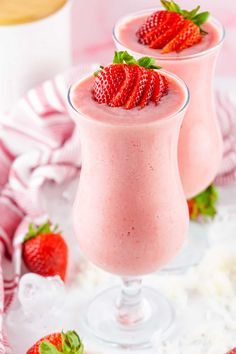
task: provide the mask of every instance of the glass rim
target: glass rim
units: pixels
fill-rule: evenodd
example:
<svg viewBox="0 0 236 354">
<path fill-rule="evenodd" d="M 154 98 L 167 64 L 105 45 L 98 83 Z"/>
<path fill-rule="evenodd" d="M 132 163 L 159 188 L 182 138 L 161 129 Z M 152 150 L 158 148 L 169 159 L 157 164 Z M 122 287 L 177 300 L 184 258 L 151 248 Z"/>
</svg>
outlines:
<svg viewBox="0 0 236 354">
<path fill-rule="evenodd" d="M 167 117 L 160 119 L 156 119 L 152 121 L 146 122 L 144 121 L 140 122 L 136 121 L 135 123 L 124 122 L 117 124 L 114 122 L 100 121 L 80 111 L 80 109 L 76 107 L 73 103 L 72 97 L 72 93 L 75 87 L 81 82 L 92 76 L 91 75 L 87 75 L 82 78 L 70 86 L 68 92 L 67 97 L 67 101 L 71 109 L 78 114 L 87 120 L 97 123 L 99 125 L 113 126 L 117 125 L 120 127 L 128 127 L 132 126 L 135 127 L 145 125 L 156 125 L 154 124 L 160 125 L 165 124 L 166 121 L 174 120 L 177 116 L 187 108 L 190 100 L 190 91 L 187 85 L 184 80 L 179 77 L 171 72 L 161 69 L 159 70 L 154 70 L 164 74 L 176 80 L 180 85 L 183 88 L 185 96 L 183 101 L 184 101 L 180 108 L 175 112 L 173 114 L 167 115 Z M 122 109 L 122 107 L 117 107 Z"/>
<path fill-rule="evenodd" d="M 0 24 L 0 32 L 2 28 L 3 29 L 14 29 L 23 28 L 27 26 L 33 26 L 37 24 L 42 22 L 46 22 L 48 19 L 53 17 L 57 15 L 61 12 L 63 12 L 66 8 L 71 6 L 72 4 L 72 0 L 66 0 L 66 2 L 54 12 L 46 16 L 35 20 L 24 22 L 12 24 Z"/>
<path fill-rule="evenodd" d="M 225 29 L 221 22 L 219 21 L 215 18 L 211 16 L 210 17 L 210 21 L 211 21 L 217 25 L 220 29 L 220 38 L 218 42 L 213 46 L 209 48 L 194 54 L 185 55 L 181 56 L 173 56 L 163 57 L 163 55 L 152 56 L 154 57 L 152 58 L 162 61 L 169 61 L 184 60 L 193 59 L 197 57 L 204 56 L 212 52 L 220 46 L 223 42 L 225 38 Z M 159 7 L 157 8 L 150 8 L 134 12 L 121 17 L 116 23 L 113 28 L 112 35 L 113 39 L 115 43 L 118 43 L 129 51 L 129 50 L 133 53 L 137 55 L 141 55 L 145 56 L 145 53 L 142 53 L 127 47 L 124 43 L 121 42 L 116 33 L 118 28 L 121 23 L 125 23 L 125 20 L 131 17 L 142 15 L 146 14 L 147 15 L 151 14 L 153 12 L 162 9 Z"/>
</svg>

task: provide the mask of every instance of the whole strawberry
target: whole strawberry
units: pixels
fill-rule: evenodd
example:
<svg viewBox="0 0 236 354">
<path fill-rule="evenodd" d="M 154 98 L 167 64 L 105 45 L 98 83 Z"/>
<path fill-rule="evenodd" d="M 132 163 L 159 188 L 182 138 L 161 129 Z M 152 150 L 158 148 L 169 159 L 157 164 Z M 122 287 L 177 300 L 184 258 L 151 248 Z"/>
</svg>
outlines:
<svg viewBox="0 0 236 354">
<path fill-rule="evenodd" d="M 43 338 L 38 341 L 28 350 L 26 354 L 58 354 L 62 353 L 67 354 L 83 354 L 84 348 L 79 336 L 75 331 L 69 331 L 66 333 L 55 333 L 47 336 Z"/>
<path fill-rule="evenodd" d="M 215 205 L 218 199 L 218 194 L 216 189 L 214 185 L 210 185 L 208 188 L 193 198 L 187 201 L 188 205 L 190 218 L 191 220 L 195 220 L 199 218 L 200 217 L 209 217 L 213 218 L 216 214 L 217 212 L 216 207 Z"/>
<path fill-rule="evenodd" d="M 126 51 L 115 52 L 113 64 L 103 67 L 99 71 L 95 73 L 96 78 L 93 87 L 93 96 L 96 101 L 101 104 L 106 104 L 112 107 L 122 107 L 128 110 L 136 107 L 143 108 L 152 102 L 157 105 L 162 97 L 168 93 L 168 83 L 165 76 L 152 69 L 157 69 L 161 68 L 155 65 L 155 59 L 147 57 L 144 57 L 137 60 Z"/>
<path fill-rule="evenodd" d="M 235 348 L 231 350 L 226 354 L 236 354 L 236 348 Z"/>
<path fill-rule="evenodd" d="M 25 237 L 23 244 L 23 249 L 22 251 L 24 263 L 31 272 L 39 274 L 43 276 L 54 276 L 59 275 L 63 281 L 65 280 L 68 258 L 68 249 L 66 244 L 58 229 L 58 226 L 52 229 L 49 221 L 39 226 L 37 226 L 30 224 L 28 232 Z"/>
<path fill-rule="evenodd" d="M 202 40 L 202 36 L 207 33 L 200 26 L 206 22 L 209 16 L 209 12 L 198 13 L 201 7 L 199 6 L 191 11 L 183 10 L 174 1 L 160 0 L 165 10 L 156 11 L 148 17 L 143 25 L 138 30 L 136 34 L 139 42 L 152 48 L 157 49 L 162 49 L 162 53 L 168 53 L 172 51 L 180 52 L 182 50 L 192 46 L 198 43 Z"/>
</svg>

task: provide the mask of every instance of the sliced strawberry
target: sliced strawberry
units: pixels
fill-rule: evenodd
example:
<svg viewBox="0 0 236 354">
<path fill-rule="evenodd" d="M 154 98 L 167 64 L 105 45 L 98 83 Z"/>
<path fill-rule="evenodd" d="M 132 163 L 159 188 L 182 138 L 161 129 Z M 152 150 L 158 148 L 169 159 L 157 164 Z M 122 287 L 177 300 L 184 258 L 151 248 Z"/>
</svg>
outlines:
<svg viewBox="0 0 236 354">
<path fill-rule="evenodd" d="M 146 86 L 142 96 L 141 100 L 139 104 L 140 107 L 143 108 L 148 104 L 153 94 L 155 83 L 156 78 L 155 77 L 155 72 L 150 70 L 148 74 L 148 78 Z"/>
<path fill-rule="evenodd" d="M 119 64 L 115 65 L 111 64 L 101 71 L 99 75 L 99 80 L 95 80 L 94 86 L 93 89 L 93 93 L 95 100 L 99 103 L 105 103 L 109 104 L 111 101 L 113 97 L 119 90 L 125 79 L 126 75 L 123 64 Z"/>
<path fill-rule="evenodd" d="M 125 104 L 125 108 L 129 110 L 139 105 L 139 103 L 144 92 L 146 85 L 148 81 L 148 70 L 142 67 L 136 67 L 138 68 L 137 73 L 135 85 L 134 85 L 131 93 L 128 99 Z"/>
<path fill-rule="evenodd" d="M 162 97 L 167 93 L 168 88 L 168 84 L 166 78 L 162 75 L 156 72 L 154 72 L 155 77 L 156 77 L 153 93 L 151 99 L 151 101 L 155 103 L 157 105 L 161 98 Z"/>
<path fill-rule="evenodd" d="M 137 76 L 138 69 L 138 65 L 124 65 L 125 78 L 117 93 L 113 96 L 112 100 L 108 103 L 111 106 L 116 107 L 123 106 L 127 99 L 135 84 Z"/>
<path fill-rule="evenodd" d="M 157 11 L 150 15 L 136 33 L 139 42 L 154 49 L 163 49 L 162 53 L 168 53 L 171 51 L 180 51 L 189 47 L 201 41 L 202 37 L 206 32 L 200 27 L 209 18 L 209 12 L 198 13 L 200 9 L 200 5 L 191 11 L 183 10 L 172 0 L 171 1 L 165 0 L 160 0 L 166 11 Z"/>
<path fill-rule="evenodd" d="M 184 19 L 183 16 L 177 13 L 164 11 L 165 15 L 165 20 L 166 21 L 162 20 L 162 23 L 158 23 L 158 25 L 149 30 L 144 36 L 143 39 L 146 42 L 144 43 L 150 46 L 153 43 L 160 37 L 165 38 L 166 43 L 172 38 L 174 38 L 170 36 L 173 31 L 174 33 L 177 27 L 178 29 L 182 27 L 184 23 Z M 152 48 L 156 48 L 154 47 L 152 46 Z"/>
<path fill-rule="evenodd" d="M 168 22 L 169 18 L 169 13 L 165 11 L 157 11 L 148 17 L 146 21 L 137 32 L 136 34 L 138 38 L 140 43 L 147 44 L 149 44 L 152 39 L 157 35 L 161 34 L 165 28 L 165 24 Z"/>
<path fill-rule="evenodd" d="M 174 26 L 173 24 L 168 28 L 165 31 L 150 42 L 149 45 L 150 48 L 159 49 L 164 47 L 173 37 L 177 35 L 179 31 L 183 28 L 185 22 L 184 18 L 180 15 L 179 14 L 179 19 L 175 21 Z"/>
<path fill-rule="evenodd" d="M 168 53 L 172 51 L 180 51 L 193 45 L 200 42 L 202 38 L 200 30 L 200 28 L 191 21 L 189 20 L 185 20 L 185 22 L 184 26 L 170 42 L 165 46 L 164 47 L 162 51 L 164 53 Z"/>
<path fill-rule="evenodd" d="M 137 60 L 124 50 L 119 52 L 115 52 L 113 63 L 95 73 L 96 79 L 95 79 L 92 91 L 94 100 L 100 103 L 113 107 L 122 107 L 126 109 L 131 109 L 138 106 L 143 109 L 151 101 L 158 103 L 162 96 L 167 93 L 168 83 L 164 76 L 157 73 L 154 69 L 159 69 L 154 58 L 144 57 Z"/>
</svg>

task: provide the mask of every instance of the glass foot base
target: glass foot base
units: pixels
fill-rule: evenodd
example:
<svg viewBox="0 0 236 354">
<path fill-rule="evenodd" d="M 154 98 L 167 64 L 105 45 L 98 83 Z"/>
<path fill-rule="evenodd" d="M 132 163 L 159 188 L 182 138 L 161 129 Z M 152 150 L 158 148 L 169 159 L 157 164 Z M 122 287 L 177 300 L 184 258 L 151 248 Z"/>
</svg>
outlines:
<svg viewBox="0 0 236 354">
<path fill-rule="evenodd" d="M 135 323 L 127 323 L 117 320 L 118 309 L 117 304 L 117 300 L 120 294 L 120 287 L 114 287 L 103 292 L 93 299 L 86 310 L 85 322 L 86 326 L 90 331 L 92 335 L 101 342 L 115 347 L 127 349 L 135 349 L 150 348 L 153 335 L 157 333 L 161 336 L 166 336 L 173 322 L 174 316 L 174 312 L 169 302 L 161 295 L 153 289 L 143 287 L 142 292 L 143 297 L 142 304 L 142 309 L 143 313 L 142 320 L 138 321 Z"/>
<path fill-rule="evenodd" d="M 190 222 L 189 232 L 185 243 L 180 251 L 174 259 L 168 265 L 161 269 L 162 272 L 183 272 L 187 270 L 191 267 L 198 265 L 201 261 L 209 245 L 208 242 L 208 237 L 207 224 L 202 224 L 195 222 Z"/>
</svg>

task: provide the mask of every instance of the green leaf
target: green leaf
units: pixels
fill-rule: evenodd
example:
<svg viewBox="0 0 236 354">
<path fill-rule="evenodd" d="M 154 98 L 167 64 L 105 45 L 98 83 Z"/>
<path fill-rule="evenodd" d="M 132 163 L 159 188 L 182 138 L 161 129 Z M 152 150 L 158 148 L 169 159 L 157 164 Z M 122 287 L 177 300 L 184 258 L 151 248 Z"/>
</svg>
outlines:
<svg viewBox="0 0 236 354">
<path fill-rule="evenodd" d="M 118 64 L 123 63 L 123 57 L 124 51 L 119 51 L 121 52 L 115 51 L 113 62 L 114 64 Z"/>
<path fill-rule="evenodd" d="M 137 60 L 131 55 L 126 51 L 125 50 L 123 57 L 125 63 L 129 65 L 137 65 Z"/>
<path fill-rule="evenodd" d="M 99 69 L 92 74 L 96 77 L 101 73 L 101 72 L 104 68 L 104 66 L 100 66 L 100 69 Z"/>
<path fill-rule="evenodd" d="M 194 9 L 190 11 L 182 9 L 181 9 L 179 5 L 172 0 L 170 1 L 165 0 L 161 0 L 161 2 L 164 8 L 168 11 L 178 13 L 180 14 L 186 19 L 192 20 L 194 23 L 200 27 L 202 24 L 206 22 L 210 14 L 209 12 L 205 12 L 198 14 L 199 10 L 200 10 L 200 6 L 198 6 Z"/>
<path fill-rule="evenodd" d="M 181 10 L 181 13 L 184 18 L 187 19 L 189 15 L 189 12 L 186 10 Z"/>
<path fill-rule="evenodd" d="M 148 69 L 158 69 L 162 68 L 160 66 L 156 66 L 155 64 L 156 60 L 153 58 L 147 57 L 143 57 L 138 60 L 138 65 Z"/>
<path fill-rule="evenodd" d="M 173 0 L 171 3 L 171 7 L 173 12 L 180 13 L 181 11 L 181 9 L 178 4 L 176 4 Z"/>
<path fill-rule="evenodd" d="M 216 204 L 218 200 L 218 193 L 214 185 L 210 185 L 208 188 L 193 198 L 192 197 L 193 205 L 191 216 L 191 219 L 197 219 L 199 215 L 199 214 L 204 217 L 205 216 L 213 218 L 217 213 Z"/>
<path fill-rule="evenodd" d="M 200 6 L 197 6 L 196 8 L 189 12 L 189 17 L 187 18 L 191 19 L 195 17 L 200 9 Z"/>
<path fill-rule="evenodd" d="M 172 12 L 181 13 L 181 9 L 179 5 L 173 1 L 161 0 L 161 2 L 164 8 L 168 11 Z"/>
<path fill-rule="evenodd" d="M 75 331 L 69 331 L 65 333 L 62 332 L 62 352 L 66 354 L 83 354 L 84 348 L 79 336 L 78 335 Z"/>
<path fill-rule="evenodd" d="M 196 220 L 198 218 L 199 214 L 199 210 L 197 205 L 195 204 L 194 203 L 191 215 L 191 218 L 192 220 Z"/>
<path fill-rule="evenodd" d="M 144 67 L 148 69 L 159 69 L 162 67 L 155 65 L 155 59 L 153 58 L 147 57 L 143 57 L 138 60 L 138 61 L 131 55 L 126 51 L 122 51 L 118 52 L 116 51 L 114 56 L 113 63 L 116 64 L 120 64 L 125 63 L 128 65 L 138 65 Z"/>
<path fill-rule="evenodd" d="M 126 51 L 116 51 L 114 56 L 113 63 L 116 64 L 120 64 L 125 63 L 129 65 L 137 64 L 137 62 L 135 58 Z"/>
<path fill-rule="evenodd" d="M 195 16 L 192 20 L 196 25 L 200 26 L 204 23 L 206 22 L 209 17 L 210 13 L 208 12 L 204 12 L 202 13 L 201 13 Z"/>
<path fill-rule="evenodd" d="M 25 235 L 24 242 L 28 241 L 40 235 L 44 234 L 48 234 L 56 232 L 58 233 L 62 233 L 60 232 L 59 231 L 59 227 L 57 224 L 52 230 L 51 226 L 52 226 L 50 221 L 48 219 L 46 222 L 38 226 L 33 224 L 29 224 L 29 226 L 27 234 Z"/>
<path fill-rule="evenodd" d="M 45 341 L 40 344 L 40 354 L 60 354 L 62 353 L 58 351 L 54 345 L 47 341 Z"/>
<path fill-rule="evenodd" d="M 164 8 L 168 11 L 170 10 L 170 2 L 166 0 L 161 0 L 161 2 Z"/>
<path fill-rule="evenodd" d="M 101 70 L 98 70 L 94 72 L 93 75 L 96 77 L 100 74 Z"/>
<path fill-rule="evenodd" d="M 36 232 L 38 234 L 36 235 L 50 233 L 51 231 L 51 225 L 49 219 L 47 222 L 39 226 Z"/>
</svg>

